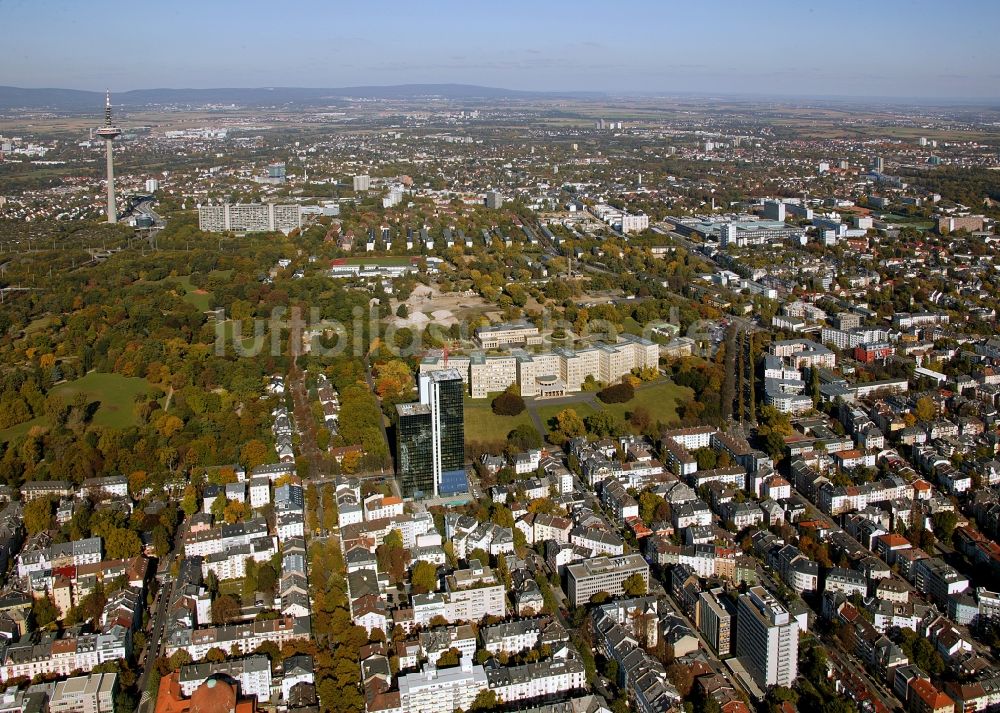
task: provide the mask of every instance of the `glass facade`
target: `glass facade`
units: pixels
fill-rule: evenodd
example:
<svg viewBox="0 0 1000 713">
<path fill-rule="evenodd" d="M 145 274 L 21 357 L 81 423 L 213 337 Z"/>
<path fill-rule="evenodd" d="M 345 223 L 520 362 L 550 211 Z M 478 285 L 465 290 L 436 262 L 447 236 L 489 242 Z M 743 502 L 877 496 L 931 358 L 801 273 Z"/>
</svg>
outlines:
<svg viewBox="0 0 1000 713">
<path fill-rule="evenodd" d="M 456 373 L 449 377 L 437 379 L 435 384 L 437 392 L 435 416 L 438 422 L 440 457 L 440 480 L 438 486 L 439 495 L 447 495 L 466 492 L 468 488 L 465 467 L 464 440 L 464 385 L 460 375 Z M 432 414 L 435 409 L 432 403 Z"/>
<path fill-rule="evenodd" d="M 397 405 L 397 471 L 403 496 L 407 498 L 415 498 L 464 493 L 468 491 L 464 445 L 464 400 L 465 388 L 460 371 L 451 368 L 420 375 L 419 384 L 420 403 Z"/>
<path fill-rule="evenodd" d="M 396 447 L 397 466 L 403 498 L 417 498 L 434 494 L 433 439 L 432 416 L 430 407 L 424 404 L 397 404 Z"/>
</svg>

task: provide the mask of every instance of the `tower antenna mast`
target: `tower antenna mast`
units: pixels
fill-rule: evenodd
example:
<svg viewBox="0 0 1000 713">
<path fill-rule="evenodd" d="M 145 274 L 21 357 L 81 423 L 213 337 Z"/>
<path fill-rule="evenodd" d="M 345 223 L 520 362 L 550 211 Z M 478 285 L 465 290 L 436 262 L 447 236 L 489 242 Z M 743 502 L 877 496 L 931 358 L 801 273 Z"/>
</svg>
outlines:
<svg viewBox="0 0 1000 713">
<path fill-rule="evenodd" d="M 116 201 L 114 182 L 114 174 L 112 142 L 122 134 L 121 129 L 113 125 L 110 96 L 110 90 L 106 91 L 105 122 L 103 126 L 96 131 L 97 135 L 105 140 L 106 149 L 107 183 L 107 222 L 113 224 L 117 222 Z"/>
</svg>

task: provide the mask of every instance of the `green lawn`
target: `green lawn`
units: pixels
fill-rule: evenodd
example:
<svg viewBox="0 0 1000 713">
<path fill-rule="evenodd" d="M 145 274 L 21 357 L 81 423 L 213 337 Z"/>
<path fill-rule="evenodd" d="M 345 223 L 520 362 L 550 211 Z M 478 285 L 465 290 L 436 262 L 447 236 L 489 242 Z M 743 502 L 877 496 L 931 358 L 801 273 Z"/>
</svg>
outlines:
<svg viewBox="0 0 1000 713">
<path fill-rule="evenodd" d="M 643 336 L 643 326 L 635 320 L 632 316 L 627 316 L 623 322 L 623 328 L 626 333 L 639 336 Z"/>
<path fill-rule="evenodd" d="M 180 292 L 183 299 L 202 311 L 210 310 L 210 302 L 213 293 L 209 291 L 202 291 L 193 285 L 189 274 L 175 277 L 171 276 L 157 280 L 149 280 L 146 284 L 160 284 L 175 289 Z M 211 277 L 220 277 L 227 280 L 231 275 L 233 270 L 220 270 L 211 272 Z"/>
<path fill-rule="evenodd" d="M 550 422 L 562 409 L 573 408 L 580 417 L 584 419 L 602 409 L 610 412 L 623 419 L 640 405 L 648 410 L 653 422 L 661 421 L 666 423 L 676 418 L 676 411 L 679 401 L 690 392 L 687 388 L 676 385 L 670 380 L 662 379 L 642 385 L 636 390 L 636 395 L 631 401 L 621 404 L 606 404 L 596 399 L 593 405 L 586 402 L 567 404 L 539 405 L 536 409 L 543 424 L 548 428 Z"/>
<path fill-rule="evenodd" d="M 465 418 L 465 437 L 467 442 L 477 441 L 490 442 L 504 441 L 510 431 L 522 424 L 533 425 L 527 409 L 520 414 L 512 417 L 495 415 L 492 411 L 490 399 L 466 399 L 464 404 Z"/>
<path fill-rule="evenodd" d="M 210 300 L 212 296 L 211 292 L 200 290 L 193 285 L 190 280 L 190 276 L 181 276 L 173 280 L 184 292 L 183 298 L 202 312 L 210 309 Z"/>
<path fill-rule="evenodd" d="M 219 586 L 219 595 L 229 595 L 233 596 L 239 600 L 242 600 L 243 580 L 241 579 L 233 579 L 231 580 L 223 580 L 218 582 Z M 251 599 L 250 604 L 254 603 Z"/>
<path fill-rule="evenodd" d="M 49 327 L 53 323 L 54 319 L 51 315 L 47 315 L 34 320 L 25 328 L 24 332 L 26 336 L 45 329 Z"/>
<path fill-rule="evenodd" d="M 636 396 L 629 402 L 622 404 L 604 404 L 597 399 L 593 404 L 583 401 L 575 403 L 548 403 L 541 401 L 529 402 L 528 409 L 515 417 L 498 416 L 491 411 L 491 399 L 465 400 L 465 431 L 466 441 L 503 441 L 511 430 L 522 424 L 535 425 L 529 411 L 536 411 L 547 432 L 551 421 L 560 411 L 570 408 L 576 411 L 579 416 L 584 419 L 600 410 L 607 410 L 624 420 L 627 414 L 641 406 L 648 410 L 653 421 L 669 422 L 675 418 L 678 403 L 689 393 L 689 389 L 677 385 L 664 377 L 642 385 L 636 390 Z"/>
<path fill-rule="evenodd" d="M 626 413 L 630 413 L 640 406 L 645 407 L 649 412 L 653 421 L 668 422 L 676 417 L 676 411 L 679 401 L 691 392 L 688 388 L 679 386 L 668 379 L 662 379 L 655 382 L 641 385 L 636 391 L 635 397 L 629 402 L 622 404 L 600 404 L 607 410 L 624 418 Z"/>
<path fill-rule="evenodd" d="M 253 351 L 255 342 L 254 329 L 254 324 L 244 324 L 241 328 L 241 333 L 240 335 L 244 350 L 249 351 Z M 228 319 L 222 323 L 224 338 L 224 342 L 227 346 L 234 343 L 234 320 Z M 217 331 L 218 327 L 217 323 L 213 323 L 213 335 L 217 335 Z M 213 341 L 218 337 L 213 337 Z"/>
<path fill-rule="evenodd" d="M 52 391 L 70 401 L 76 393 L 85 392 L 91 400 L 101 403 L 93 417 L 93 424 L 118 429 L 128 427 L 135 424 L 135 417 L 133 407 L 135 394 L 148 393 L 152 388 L 145 379 L 105 373 L 91 372 L 82 378 L 55 386 Z M 33 426 L 44 424 L 44 417 L 39 417 L 0 432 L 0 442 L 7 442 L 27 433 Z"/>
<path fill-rule="evenodd" d="M 4 443 L 15 440 L 25 435 L 34 426 L 42 424 L 43 419 L 37 418 L 22 423 L 4 430 L 0 430 L 0 442 Z"/>
</svg>

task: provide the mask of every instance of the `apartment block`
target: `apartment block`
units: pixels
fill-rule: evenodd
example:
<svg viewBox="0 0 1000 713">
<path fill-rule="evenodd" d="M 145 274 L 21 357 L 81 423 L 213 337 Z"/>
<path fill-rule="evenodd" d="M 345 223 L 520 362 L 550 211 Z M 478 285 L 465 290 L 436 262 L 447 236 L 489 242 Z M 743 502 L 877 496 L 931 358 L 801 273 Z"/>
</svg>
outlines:
<svg viewBox="0 0 1000 713">
<path fill-rule="evenodd" d="M 624 335 L 614 344 L 600 344 L 580 350 L 557 348 L 550 352 L 534 353 L 515 347 L 506 355 L 485 355 L 477 352 L 469 356 L 449 356 L 446 363 L 443 354 L 424 357 L 420 366 L 420 373 L 425 374 L 447 368 L 458 368 L 472 398 L 485 398 L 488 394 L 501 392 L 515 383 L 519 388 L 521 395 L 527 397 L 554 397 L 581 390 L 588 377 L 600 382 L 615 383 L 635 369 L 656 368 L 659 362 L 659 346 L 654 342 L 631 335 Z M 504 340 L 514 340 L 511 330 L 503 330 Z M 493 343 L 493 336 L 486 332 L 483 343 Z"/>
<path fill-rule="evenodd" d="M 735 628 L 736 616 L 735 607 L 729 598 L 724 596 L 722 588 L 713 588 L 700 594 L 696 608 L 695 620 L 700 632 L 719 657 L 723 658 L 731 654 L 732 647 L 732 635 Z"/>
<path fill-rule="evenodd" d="M 649 566 L 641 555 L 634 553 L 611 558 L 602 556 L 566 566 L 567 594 L 572 605 L 579 606 L 588 603 L 592 596 L 600 592 L 605 592 L 613 597 L 624 594 L 623 585 L 626 579 L 635 574 L 640 574 L 648 588 L 649 580 Z"/>
<path fill-rule="evenodd" d="M 525 320 L 516 321 L 478 328 L 475 331 L 475 340 L 482 349 L 497 349 L 514 346 L 522 347 L 539 345 L 543 342 L 538 328 Z"/>
<path fill-rule="evenodd" d="M 301 207 L 297 205 L 255 204 L 199 205 L 199 229 L 206 232 L 239 232 L 239 233 L 280 231 L 286 234 L 302 227 Z"/>
<path fill-rule="evenodd" d="M 114 699 L 118 691 L 117 673 L 99 673 L 86 676 L 79 676 L 55 683 L 53 692 L 48 703 L 48 712 L 53 713 L 115 713 Z"/>
<path fill-rule="evenodd" d="M 216 663 L 207 662 L 182 666 L 179 675 L 179 683 L 181 691 L 184 695 L 190 697 L 199 686 L 211 677 L 221 675 L 238 682 L 241 695 L 257 697 L 258 702 L 264 703 L 270 700 L 272 679 L 270 660 L 264 655 L 255 655 Z"/>
<path fill-rule="evenodd" d="M 755 586 L 738 599 L 737 614 L 736 652 L 755 681 L 762 689 L 777 685 L 791 687 L 797 675 L 798 640 L 799 628 L 798 622 L 791 617 L 787 609 L 763 587 Z"/>
<path fill-rule="evenodd" d="M 499 582 L 490 567 L 483 566 L 476 560 L 471 560 L 469 568 L 457 570 L 445 579 L 447 593 L 446 618 L 450 621 L 477 621 L 488 615 L 504 616 L 506 611 L 504 586 Z"/>
<path fill-rule="evenodd" d="M 481 690 L 488 687 L 486 672 L 481 665 L 472 665 L 471 660 L 461 659 L 461 666 L 444 669 L 428 666 L 418 673 L 408 673 L 400 676 L 398 681 L 400 710 L 409 713 L 451 713 L 458 708 L 467 710 Z"/>
</svg>

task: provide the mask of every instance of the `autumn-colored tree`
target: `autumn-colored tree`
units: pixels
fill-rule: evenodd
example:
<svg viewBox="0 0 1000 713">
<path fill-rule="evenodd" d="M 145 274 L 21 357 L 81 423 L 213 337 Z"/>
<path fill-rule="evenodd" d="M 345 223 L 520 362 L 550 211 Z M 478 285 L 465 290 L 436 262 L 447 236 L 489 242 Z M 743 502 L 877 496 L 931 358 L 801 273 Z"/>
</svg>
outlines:
<svg viewBox="0 0 1000 713">
<path fill-rule="evenodd" d="M 25 526 L 29 534 L 35 534 L 52 528 L 54 524 L 53 513 L 53 500 L 47 497 L 33 499 L 24 506 L 22 518 Z"/>
<path fill-rule="evenodd" d="M 227 524 L 232 524 L 244 521 L 253 511 L 246 503 L 236 500 L 225 500 L 225 504 L 223 512 L 223 518 Z"/>
<path fill-rule="evenodd" d="M 209 509 L 210 514 L 212 515 L 215 522 L 219 522 L 225 518 L 225 510 L 229 500 L 223 495 L 219 495 L 214 498 Z"/>
<path fill-rule="evenodd" d="M 470 707 L 469 713 L 492 711 L 498 708 L 500 701 L 494 689 L 485 688 L 477 694 Z"/>
<path fill-rule="evenodd" d="M 240 613 L 240 606 L 237 600 L 231 595 L 223 595 L 216 598 L 212 604 L 212 619 L 214 624 L 225 624 L 230 623 L 239 617 Z"/>
<path fill-rule="evenodd" d="M 143 470 L 135 470 L 128 477 L 128 488 L 133 497 L 139 499 L 140 495 L 146 487 L 149 477 L 147 471 Z"/>
<path fill-rule="evenodd" d="M 667 677 L 674 685 L 682 696 L 687 697 L 690 693 L 693 686 L 693 676 L 691 666 L 677 663 L 673 663 L 666 668 Z"/>
<path fill-rule="evenodd" d="M 568 439 L 585 435 L 586 431 L 585 425 L 583 421 L 575 410 L 570 407 L 559 412 L 556 416 L 556 430 Z"/>
<path fill-rule="evenodd" d="M 60 613 L 58 609 L 48 596 L 44 596 L 33 600 L 32 611 L 35 621 L 39 628 L 45 628 L 53 624 L 58 620 Z"/>
<path fill-rule="evenodd" d="M 183 429 L 184 423 L 181 419 L 176 416 L 169 414 L 165 414 L 157 420 L 157 429 L 164 438 L 169 438 L 182 429 Z"/>
<path fill-rule="evenodd" d="M 914 411 L 915 418 L 921 422 L 927 422 L 931 421 L 937 416 L 938 410 L 934 400 L 927 396 L 923 396 L 917 400 Z"/>
<path fill-rule="evenodd" d="M 402 581 L 406 566 L 406 552 L 403 546 L 402 537 L 399 530 L 393 529 L 385 538 L 382 545 L 378 546 L 376 550 L 378 569 L 388 573 L 392 582 L 398 582 Z"/>
<path fill-rule="evenodd" d="M 342 470 L 347 474 L 352 474 L 356 472 L 360 466 L 362 459 L 362 452 L 356 449 L 352 449 L 344 453 L 341 463 Z"/>
<path fill-rule="evenodd" d="M 646 594 L 647 590 L 647 585 L 645 580 L 640 573 L 635 573 L 626 578 L 622 585 L 624 593 L 629 596 L 641 596 Z"/>
<path fill-rule="evenodd" d="M 494 523 L 502 527 L 510 528 L 514 528 L 514 519 L 511 509 L 500 503 L 492 503 L 490 507 L 490 520 Z"/>
<path fill-rule="evenodd" d="M 375 380 L 375 390 L 380 398 L 392 401 L 410 396 L 414 385 L 414 378 L 409 366 L 401 360 L 395 359 L 377 366 L 377 376 Z"/>
<path fill-rule="evenodd" d="M 413 567 L 411 573 L 411 582 L 415 593 L 427 593 L 436 591 L 437 587 L 437 568 L 431 563 L 424 561 L 417 561 Z"/>
<path fill-rule="evenodd" d="M 221 649 L 217 647 L 211 647 L 206 653 L 202 661 L 213 663 L 220 663 L 226 660 L 226 653 Z"/>
<path fill-rule="evenodd" d="M 168 658 L 168 665 L 171 670 L 178 671 L 182 666 L 190 664 L 192 661 L 191 655 L 184 649 L 178 649 Z"/>
<path fill-rule="evenodd" d="M 543 498 L 537 498 L 531 501 L 528 506 L 529 513 L 538 514 L 552 514 L 559 508 L 554 501 L 547 497 Z"/>
<path fill-rule="evenodd" d="M 654 493 L 646 491 L 640 494 L 639 501 L 640 517 L 645 523 L 650 524 L 659 520 L 666 518 L 668 507 L 664 498 Z"/>
<path fill-rule="evenodd" d="M 440 654 L 436 664 L 437 668 L 444 668 L 453 667 L 459 665 L 461 656 L 461 652 L 456 648 L 453 647 Z"/>
<path fill-rule="evenodd" d="M 241 459 L 242 463 L 247 469 L 251 469 L 268 462 L 270 453 L 266 445 L 258 439 L 253 439 L 246 442 L 240 450 Z"/>
<path fill-rule="evenodd" d="M 208 477 L 208 483 L 215 485 L 225 485 L 238 482 L 234 468 L 230 466 L 226 466 L 211 470 Z"/>
<path fill-rule="evenodd" d="M 197 488 L 189 482 L 185 487 L 184 493 L 181 502 L 181 508 L 187 517 L 189 517 L 199 511 L 199 502 Z"/>
<path fill-rule="evenodd" d="M 637 433 L 646 433 L 654 425 L 652 416 L 649 410 L 643 406 L 637 406 L 634 410 L 630 412 L 628 419 L 630 424 Z"/>
<path fill-rule="evenodd" d="M 132 530 L 125 528 L 115 528 L 110 531 L 105 539 L 105 544 L 106 554 L 108 559 L 123 559 L 133 557 L 142 552 L 142 543 L 138 535 Z"/>
</svg>

